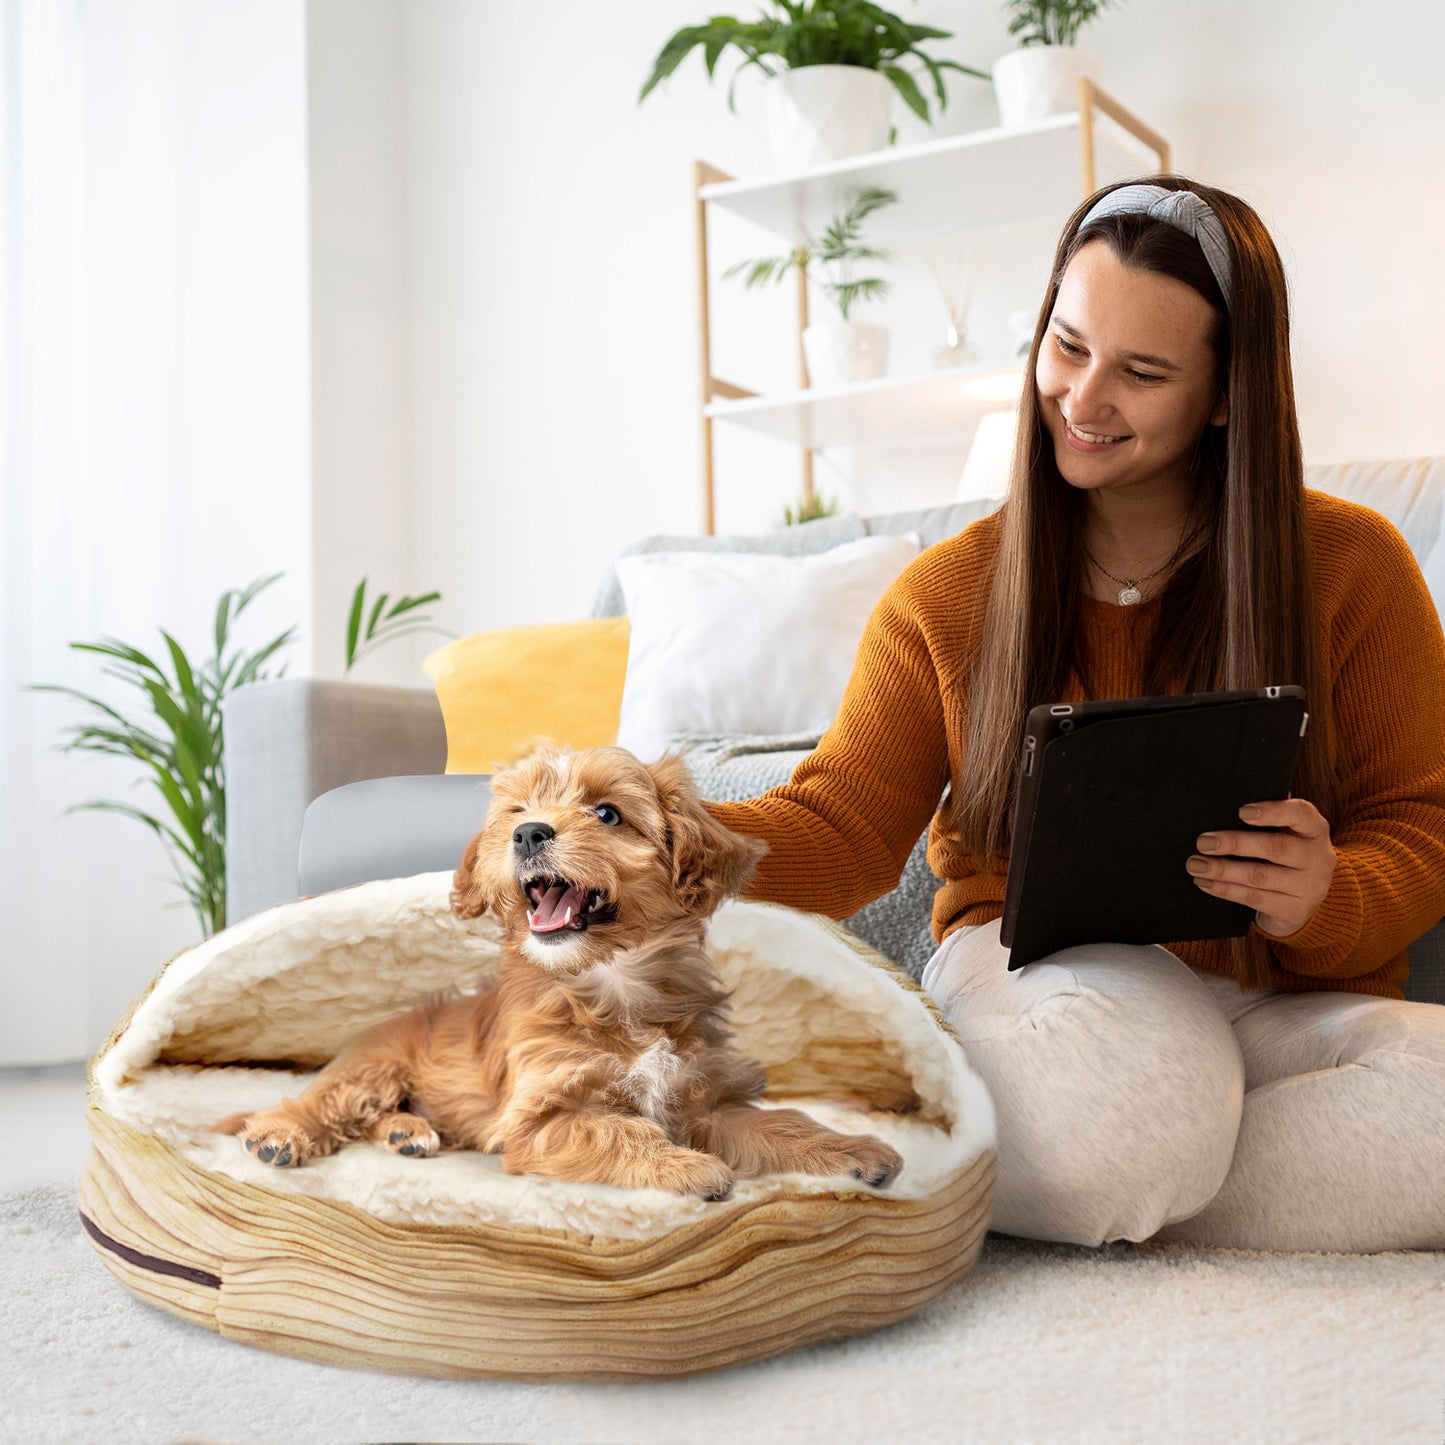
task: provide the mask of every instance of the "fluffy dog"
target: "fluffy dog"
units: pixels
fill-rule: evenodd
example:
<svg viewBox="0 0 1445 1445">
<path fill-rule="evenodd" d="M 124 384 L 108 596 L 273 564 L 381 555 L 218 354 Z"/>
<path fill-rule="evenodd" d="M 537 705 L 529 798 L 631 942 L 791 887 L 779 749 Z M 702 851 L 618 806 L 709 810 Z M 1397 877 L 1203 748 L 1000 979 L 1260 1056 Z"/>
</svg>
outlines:
<svg viewBox="0 0 1445 1445">
<path fill-rule="evenodd" d="M 897 1152 L 871 1136 L 837 1134 L 797 1110 L 756 1107 L 766 1075 L 731 1051 L 725 998 L 702 947 L 706 921 L 725 898 L 742 890 L 767 845 L 725 830 L 704 809 L 681 760 L 669 756 L 647 767 L 618 747 L 567 752 L 546 746 L 497 776 L 482 829 L 468 842 L 454 878 L 450 906 L 463 919 L 492 910 L 505 931 L 499 983 L 476 997 L 431 1002 L 373 1028 L 348 1046 L 300 1097 L 269 1111 L 224 1120 L 216 1130 L 240 1134 L 257 1159 L 276 1166 L 296 1166 L 362 1137 L 403 1155 L 426 1156 L 448 1147 L 499 1154 L 504 1171 L 724 1198 L 737 1178 L 787 1171 L 851 1175 L 877 1188 L 889 1184 L 903 1165 Z"/>
</svg>

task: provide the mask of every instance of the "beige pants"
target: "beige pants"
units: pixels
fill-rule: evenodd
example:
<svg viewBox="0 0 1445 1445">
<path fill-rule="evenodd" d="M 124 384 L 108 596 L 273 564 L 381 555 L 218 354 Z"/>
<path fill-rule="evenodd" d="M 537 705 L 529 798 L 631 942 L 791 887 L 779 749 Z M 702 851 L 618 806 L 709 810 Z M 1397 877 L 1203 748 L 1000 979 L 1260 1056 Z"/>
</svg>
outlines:
<svg viewBox="0 0 1445 1445">
<path fill-rule="evenodd" d="M 1192 968 L 1163 947 L 1110 944 L 1069 948 L 1010 974 L 997 922 L 953 933 L 927 964 L 921 981 L 948 1018 L 996 1103 L 999 1147 L 997 1185 L 990 1228 L 1010 1235 L 1087 1245 L 1148 1239 L 1264 1250 L 1366 1252 L 1401 1249 L 1445 1249 L 1445 1007 L 1339 992 L 1242 991 L 1233 981 Z"/>
</svg>

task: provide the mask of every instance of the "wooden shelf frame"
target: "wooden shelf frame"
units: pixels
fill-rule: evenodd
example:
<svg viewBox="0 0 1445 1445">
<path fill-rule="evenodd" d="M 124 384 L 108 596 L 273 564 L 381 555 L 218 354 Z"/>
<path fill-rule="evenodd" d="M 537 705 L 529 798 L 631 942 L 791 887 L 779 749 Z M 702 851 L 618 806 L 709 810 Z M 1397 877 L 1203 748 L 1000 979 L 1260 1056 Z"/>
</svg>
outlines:
<svg viewBox="0 0 1445 1445">
<path fill-rule="evenodd" d="M 709 207 L 717 206 L 774 232 L 794 244 L 800 228 L 819 229 L 833 209 L 838 187 L 889 186 L 900 191 L 903 204 L 879 213 L 871 239 L 881 244 L 1012 221 L 1051 217 L 1097 190 L 1101 148 L 1138 165 L 1151 155 L 1157 172 L 1170 170 L 1170 143 L 1090 79 L 1079 80 L 1079 110 L 1019 128 L 978 131 L 852 157 L 805 171 L 742 182 L 699 159 L 693 164 L 694 224 L 699 318 L 703 533 L 714 534 L 716 514 L 715 423 L 728 420 L 799 445 L 803 500 L 814 497 L 814 452 L 819 446 L 861 444 L 860 429 L 874 439 L 887 436 L 889 427 L 878 423 L 889 403 L 947 396 L 1000 367 L 972 368 L 901 378 L 889 377 L 823 392 L 809 389 L 801 335 L 809 323 L 806 275 L 799 270 L 795 284 L 798 391 L 765 397 L 713 374 L 708 225 Z M 1039 175 L 1026 211 L 1002 203 L 1007 188 L 988 182 L 988 173 Z M 982 179 L 969 190 L 977 205 L 966 218 L 939 179 L 971 166 Z M 1077 164 L 1078 188 L 1070 200 L 1056 182 Z M 853 403 L 865 413 L 856 429 L 835 424 Z M 957 412 L 964 423 L 999 405 L 996 401 Z M 1111 133 L 1098 125 L 1101 115 L 1118 130 Z"/>
</svg>

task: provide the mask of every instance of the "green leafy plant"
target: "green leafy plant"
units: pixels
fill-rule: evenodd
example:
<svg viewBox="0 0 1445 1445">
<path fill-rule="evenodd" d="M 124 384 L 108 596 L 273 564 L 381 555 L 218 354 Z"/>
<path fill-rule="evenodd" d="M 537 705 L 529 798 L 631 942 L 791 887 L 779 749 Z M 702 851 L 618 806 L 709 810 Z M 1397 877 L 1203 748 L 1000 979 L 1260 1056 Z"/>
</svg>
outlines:
<svg viewBox="0 0 1445 1445">
<path fill-rule="evenodd" d="M 440 600 L 441 593 L 434 591 L 415 598 L 404 595 L 387 607 L 391 595 L 381 592 L 367 612 L 365 593 L 368 579 L 363 578 L 353 593 L 347 629 L 344 673 L 348 673 L 360 659 L 389 642 L 405 636 L 428 631 L 450 637 L 454 634 L 430 624 L 430 616 L 415 615 L 415 609 Z"/>
<path fill-rule="evenodd" d="M 917 47 L 921 41 L 951 39 L 952 32 L 909 23 L 867 0 L 768 0 L 774 12 L 747 23 L 728 15 L 712 16 L 706 24 L 681 28 L 664 44 L 638 97 L 638 104 L 697 47 L 702 47 L 708 76 L 713 77 L 720 56 L 731 47 L 746 57 L 732 77 L 728 93 L 728 109 L 735 111 L 735 88 L 742 73 L 755 66 L 770 76 L 792 69 L 821 64 L 851 65 L 885 74 L 909 108 L 925 122 L 931 121 L 928 103 L 913 75 L 897 62 L 908 56 L 918 60 L 931 79 L 940 111 L 947 107 L 943 71 L 950 70 L 988 81 L 989 73 L 949 60 L 932 58 Z"/>
<path fill-rule="evenodd" d="M 837 514 L 840 505 L 836 498 L 824 498 L 816 494 L 801 500 L 796 510 L 791 505 L 784 508 L 784 526 L 791 526 Z"/>
<path fill-rule="evenodd" d="M 268 678 L 266 666 L 297 634 L 294 626 L 251 653 L 230 649 L 232 626 L 256 596 L 284 575 L 278 572 L 222 594 L 215 613 L 213 656 L 195 666 L 172 634 L 160 628 L 175 676 L 140 650 L 114 638 L 69 644 L 74 649 L 98 654 L 111 661 L 101 671 L 137 689 L 151 716 L 136 720 L 98 698 L 69 687 L 37 683 L 30 690 L 68 694 L 92 710 L 92 721 L 72 726 L 60 750 L 99 752 L 139 761 L 169 813 L 169 819 L 113 799 L 74 804 L 66 813 L 87 810 L 116 812 L 142 823 L 160 838 L 206 937 L 225 926 L 226 795 L 223 760 L 222 702 L 241 686 Z M 416 608 L 441 599 L 436 591 L 417 598 L 404 596 L 387 608 L 388 594 L 382 594 L 372 605 L 364 630 L 365 578 L 353 594 L 346 644 L 346 672 L 365 654 L 403 635 L 444 629 L 424 626 L 431 619 L 414 615 Z M 283 663 L 274 676 L 285 676 Z"/>
<path fill-rule="evenodd" d="M 738 262 L 723 273 L 725 280 L 745 270 L 747 288 L 782 280 L 794 267 L 806 271 L 815 261 L 826 268 L 838 268 L 845 279 L 834 281 L 828 271 L 818 284 L 836 305 L 844 322 L 848 321 L 851 307 L 860 299 L 881 299 L 889 293 L 888 282 L 880 278 L 852 279 L 851 267 L 860 260 L 890 260 L 890 252 L 859 244 L 861 222 L 873 212 L 898 200 L 894 191 L 878 188 L 867 188 L 857 192 L 844 214 L 832 220 L 820 240 L 809 236 L 786 256 Z"/>
<path fill-rule="evenodd" d="M 1081 28 L 1095 20 L 1101 12 L 1116 0 L 1006 0 L 1005 9 L 1009 16 L 1008 33 L 1016 37 L 1021 48 L 1037 45 L 1073 45 Z"/>
<path fill-rule="evenodd" d="M 39 683 L 30 689 L 70 695 L 92 710 L 92 720 L 69 728 L 70 737 L 59 750 L 98 752 L 140 761 L 147 771 L 140 781 L 150 781 L 169 813 L 169 820 L 123 801 L 97 800 L 73 805 L 67 812 L 90 810 L 115 812 L 144 824 L 161 840 L 206 937 L 226 925 L 225 863 L 226 809 L 221 708 L 224 699 L 245 684 L 267 678 L 266 664 L 294 639 L 294 626 L 251 653 L 230 649 L 232 626 L 255 597 L 283 574 L 258 579 L 243 591 L 229 590 L 220 598 L 214 619 L 214 654 L 197 667 L 170 633 L 160 628 L 174 675 L 140 650 L 114 638 L 69 644 L 75 650 L 94 653 L 110 661 L 101 671 L 133 687 L 150 714 L 131 718 L 102 700 L 72 688 Z"/>
</svg>

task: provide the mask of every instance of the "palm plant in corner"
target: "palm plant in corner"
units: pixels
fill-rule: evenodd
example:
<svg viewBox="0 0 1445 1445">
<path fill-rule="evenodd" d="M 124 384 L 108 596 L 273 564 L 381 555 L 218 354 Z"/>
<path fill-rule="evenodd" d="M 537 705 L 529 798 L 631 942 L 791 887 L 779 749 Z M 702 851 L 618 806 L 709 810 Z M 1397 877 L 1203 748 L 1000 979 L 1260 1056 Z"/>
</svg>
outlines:
<svg viewBox="0 0 1445 1445">
<path fill-rule="evenodd" d="M 367 609 L 367 579 L 363 578 L 354 591 L 348 617 L 343 675 L 349 675 L 352 669 L 361 659 L 385 644 L 405 636 L 428 632 L 449 636 L 455 635 L 430 624 L 430 617 L 415 610 L 441 599 L 441 594 L 435 590 L 415 598 L 405 594 L 393 601 L 388 593 L 382 592 Z"/>
<path fill-rule="evenodd" d="M 856 278 L 854 268 L 858 262 L 890 260 L 890 252 L 861 243 L 861 223 L 875 211 L 898 200 L 894 191 L 868 187 L 856 192 L 844 213 L 831 221 L 819 239 L 805 233 L 805 240 L 785 256 L 738 262 L 724 273 L 725 280 L 745 270 L 748 288 L 782 280 L 790 271 L 817 266 L 821 274 L 811 277 L 838 310 L 842 324 L 815 323 L 805 327 L 802 337 L 810 387 L 820 389 L 878 377 L 886 372 L 889 334 L 884 326 L 852 320 L 849 313 L 858 301 L 883 299 L 890 290 L 887 280 L 877 277 Z"/>
<path fill-rule="evenodd" d="M 71 643 L 71 649 L 97 654 L 108 661 L 101 671 L 136 690 L 149 715 L 129 716 L 107 702 L 73 688 L 38 683 L 29 690 L 67 694 L 91 709 L 91 721 L 72 726 L 60 750 L 102 753 L 139 762 L 163 807 L 152 812 L 130 803 L 106 799 L 78 803 L 65 811 L 105 810 L 131 818 L 148 828 L 161 842 L 207 938 L 227 923 L 226 876 L 227 813 L 221 706 L 230 695 L 248 684 L 269 679 L 267 664 L 296 637 L 294 626 L 251 653 L 232 647 L 232 627 L 255 598 L 284 574 L 276 573 L 222 594 L 215 614 L 213 655 L 194 663 L 171 633 L 161 628 L 171 671 L 141 650 L 114 638 Z M 346 673 L 374 648 L 419 631 L 441 632 L 415 609 L 441 598 L 438 592 L 392 600 L 384 592 L 367 608 L 364 578 L 353 594 L 346 635 Z M 273 676 L 285 675 L 284 663 Z"/>
<path fill-rule="evenodd" d="M 207 938 L 226 925 L 225 841 L 226 809 L 221 710 L 223 702 L 242 685 L 267 678 L 266 664 L 295 638 L 294 626 L 253 652 L 230 650 L 232 626 L 255 598 L 282 575 L 277 573 L 222 595 L 215 614 L 213 656 L 194 664 L 175 637 L 161 628 L 172 672 L 146 653 L 115 638 L 70 643 L 72 649 L 96 654 L 109 661 L 101 672 L 136 689 L 150 715 L 132 718 L 104 701 L 73 688 L 41 684 L 30 689 L 70 695 L 92 710 L 92 720 L 69 728 L 70 738 L 59 750 L 95 752 L 140 762 L 163 807 L 158 814 L 124 801 L 96 800 L 73 805 L 66 813 L 84 810 L 108 811 L 132 818 L 158 836 Z"/>
<path fill-rule="evenodd" d="M 764 0 L 774 12 L 746 22 L 724 14 L 677 31 L 660 50 L 638 98 L 639 104 L 695 48 L 701 47 L 710 79 L 723 52 L 734 49 L 744 57 L 729 86 L 728 105 L 732 110 L 738 77 L 755 67 L 768 77 L 769 129 L 779 164 L 793 170 L 888 146 L 893 136 L 888 113 L 895 92 L 924 123 L 932 122 L 929 104 L 915 77 L 901 62 L 916 61 L 931 81 L 940 112 L 946 107 L 945 70 L 988 81 L 989 73 L 923 52 L 919 42 L 950 40 L 953 32 L 912 24 L 868 0 Z"/>
</svg>

